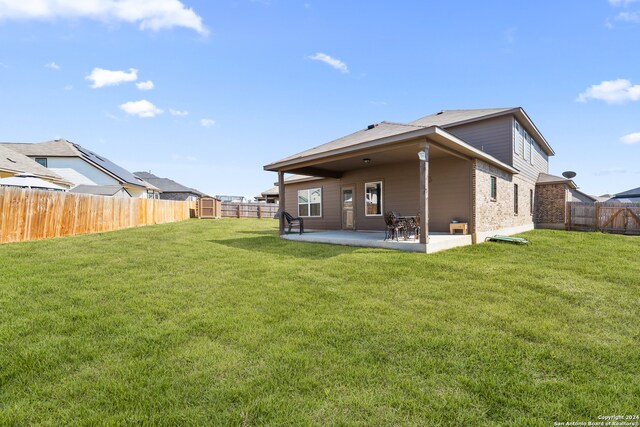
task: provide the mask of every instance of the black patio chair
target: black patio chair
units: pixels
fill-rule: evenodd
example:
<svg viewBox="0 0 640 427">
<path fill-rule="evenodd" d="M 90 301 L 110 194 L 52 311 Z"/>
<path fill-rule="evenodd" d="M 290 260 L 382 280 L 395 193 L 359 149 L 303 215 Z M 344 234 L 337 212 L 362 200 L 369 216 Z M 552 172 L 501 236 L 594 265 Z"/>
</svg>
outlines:
<svg viewBox="0 0 640 427">
<path fill-rule="evenodd" d="M 303 234 L 304 230 L 304 223 L 303 218 L 299 217 L 294 217 L 286 211 L 282 211 L 285 219 L 288 224 L 288 233 L 292 233 L 291 232 L 293 226 L 297 226 L 299 229 L 299 234 Z"/>
<path fill-rule="evenodd" d="M 398 241 L 398 234 L 404 229 L 404 224 L 400 220 L 400 216 L 397 212 L 389 211 L 384 214 L 384 218 L 386 226 L 385 233 L 385 241 L 389 239 Z"/>
</svg>

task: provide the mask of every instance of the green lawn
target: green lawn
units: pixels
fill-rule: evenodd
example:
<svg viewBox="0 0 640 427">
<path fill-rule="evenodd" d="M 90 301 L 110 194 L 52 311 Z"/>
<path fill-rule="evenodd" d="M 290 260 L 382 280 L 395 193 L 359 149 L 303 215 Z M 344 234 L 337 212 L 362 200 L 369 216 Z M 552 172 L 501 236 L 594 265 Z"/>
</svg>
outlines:
<svg viewBox="0 0 640 427">
<path fill-rule="evenodd" d="M 534 242 L 528 246 L 491 243 L 455 249 L 429 255 L 280 241 L 273 220 L 193 220 L 185 222 L 92 235 L 0 246 L 0 425 L 112 425 L 135 424 L 162 425 L 551 425 L 557 421 L 596 421 L 599 415 L 640 414 L 640 237 L 536 230 L 522 235 Z"/>
</svg>

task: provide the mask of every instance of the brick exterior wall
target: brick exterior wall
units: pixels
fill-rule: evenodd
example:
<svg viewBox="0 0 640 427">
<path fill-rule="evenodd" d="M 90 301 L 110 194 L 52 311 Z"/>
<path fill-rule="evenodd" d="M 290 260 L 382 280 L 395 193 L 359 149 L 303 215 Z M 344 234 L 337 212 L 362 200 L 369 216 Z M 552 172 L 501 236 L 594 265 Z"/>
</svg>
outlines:
<svg viewBox="0 0 640 427">
<path fill-rule="evenodd" d="M 557 184 L 548 184 L 536 186 L 535 199 L 535 223 L 537 228 L 564 228 L 566 219 L 567 184 L 559 183 Z"/>
<path fill-rule="evenodd" d="M 511 174 L 479 160 L 474 160 L 473 171 L 473 198 L 475 205 L 474 214 L 475 233 L 493 231 L 508 228 L 533 225 L 533 218 L 530 200 L 530 191 L 535 191 L 535 182 L 520 176 Z M 497 187 L 496 200 L 491 200 L 491 176 L 495 176 Z M 514 214 L 514 184 L 518 184 L 518 213 Z"/>
</svg>

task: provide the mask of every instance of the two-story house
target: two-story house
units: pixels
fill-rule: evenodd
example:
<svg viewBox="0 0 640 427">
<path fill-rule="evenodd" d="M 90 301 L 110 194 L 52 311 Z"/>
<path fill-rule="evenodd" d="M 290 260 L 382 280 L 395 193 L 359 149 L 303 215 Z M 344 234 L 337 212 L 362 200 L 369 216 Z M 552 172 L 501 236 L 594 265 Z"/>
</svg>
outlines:
<svg viewBox="0 0 640 427">
<path fill-rule="evenodd" d="M 30 158 L 47 170 L 71 183 L 74 191 L 92 194 L 139 198 L 158 198 L 159 189 L 102 156 L 83 147 L 78 144 L 62 139 L 37 143 L 2 143 L 0 146 L 21 154 Z"/>
<path fill-rule="evenodd" d="M 305 228 L 321 230 L 385 230 L 384 212 L 391 211 L 414 215 L 419 212 L 421 220 L 420 243 L 428 245 L 430 233 L 448 233 L 452 222 L 466 222 L 474 244 L 493 234 L 513 234 L 534 228 L 534 209 L 536 182 L 541 173 L 548 174 L 548 158 L 555 152 L 522 108 L 509 108 L 441 111 L 408 123 L 381 122 L 344 137 L 266 165 L 263 169 L 278 172 L 280 206 L 284 210 L 304 218 Z M 285 173 L 307 176 L 285 179 Z"/>
</svg>

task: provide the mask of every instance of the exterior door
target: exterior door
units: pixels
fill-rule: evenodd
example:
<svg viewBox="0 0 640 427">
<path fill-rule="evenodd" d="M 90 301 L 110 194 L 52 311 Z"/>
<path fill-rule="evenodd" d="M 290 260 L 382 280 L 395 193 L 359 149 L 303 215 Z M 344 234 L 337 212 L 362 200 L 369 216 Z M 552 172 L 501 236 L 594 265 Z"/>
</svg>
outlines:
<svg viewBox="0 0 640 427">
<path fill-rule="evenodd" d="M 354 222 L 354 187 L 346 187 L 342 189 L 342 229 L 353 230 L 355 225 Z"/>
</svg>

